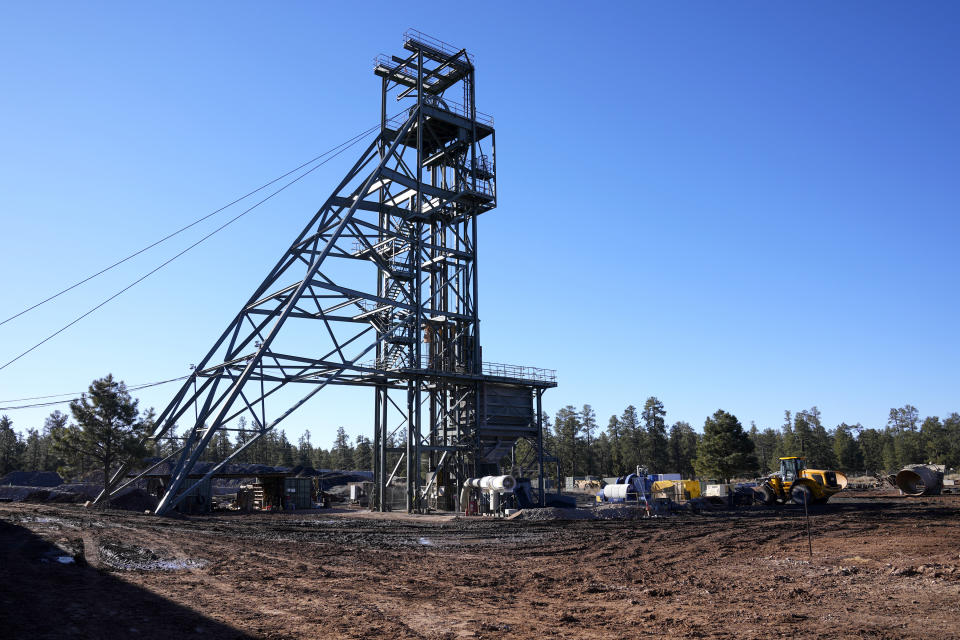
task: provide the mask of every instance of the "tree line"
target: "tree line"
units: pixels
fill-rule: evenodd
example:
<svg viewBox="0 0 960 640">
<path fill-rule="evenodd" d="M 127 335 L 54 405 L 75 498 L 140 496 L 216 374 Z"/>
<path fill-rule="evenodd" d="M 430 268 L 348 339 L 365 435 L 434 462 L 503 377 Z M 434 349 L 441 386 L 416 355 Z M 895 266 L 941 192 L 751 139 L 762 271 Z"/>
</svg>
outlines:
<svg viewBox="0 0 960 640">
<path fill-rule="evenodd" d="M 631 404 L 619 415 L 610 416 L 605 429 L 599 429 L 593 408 L 588 404 L 579 409 L 568 405 L 557 411 L 553 419 L 545 415 L 547 447 L 560 459 L 564 475 L 620 476 L 644 466 L 650 473 L 681 473 L 685 477 L 718 478 L 764 475 L 777 469 L 780 457 L 797 456 L 806 457 L 808 467 L 840 470 L 848 474 L 869 474 L 891 472 L 909 464 L 934 463 L 953 468 L 960 466 L 960 414 L 953 412 L 944 418 L 929 416 L 921 420 L 918 410 L 911 405 L 890 409 L 887 425 L 877 427 L 840 423 L 828 429 L 818 407 L 785 413 L 784 422 L 777 427 L 758 428 L 753 422 L 748 430 L 730 413 L 720 410 L 705 419 L 701 433 L 683 420 L 668 426 L 664 404 L 655 397 L 649 397 L 640 411 Z"/>
<path fill-rule="evenodd" d="M 6 415 L 0 416 L 0 476 L 16 470 L 56 471 L 67 479 L 79 479 L 94 470 L 107 475 L 125 458 L 163 458 L 182 447 L 182 438 L 176 434 L 176 427 L 149 447 L 143 445 L 144 437 L 153 430 L 153 410 L 140 411 L 137 400 L 131 397 L 124 383 L 109 375 L 93 382 L 82 397 L 70 403 L 70 416 L 58 410 L 51 413 L 40 428 L 27 428 L 23 434 L 15 430 L 13 421 Z M 357 470 L 372 470 L 373 452 L 370 440 L 362 435 L 351 440 L 343 427 L 339 427 L 330 449 L 312 445 L 310 430 L 305 430 L 296 443 L 291 443 L 283 430 L 270 431 L 254 441 L 255 431 L 242 416 L 232 431 L 217 431 L 208 446 L 209 458 L 222 459 L 238 450 L 233 462 L 293 467 L 302 466 L 320 469 Z"/>
<path fill-rule="evenodd" d="M 578 409 L 570 404 L 544 417 L 546 448 L 559 459 L 561 475 L 620 476 L 645 466 L 650 473 L 681 473 L 685 477 L 721 479 L 765 474 L 777 469 L 779 456 L 805 456 L 809 467 L 837 469 L 848 474 L 892 472 L 907 464 L 928 462 L 960 467 L 960 414 L 953 412 L 943 419 L 931 415 L 921 420 L 918 410 L 910 405 L 890 409 L 888 421 L 882 428 L 840 423 L 828 429 L 818 408 L 785 413 L 784 423 L 775 427 L 745 429 L 736 416 L 721 409 L 706 418 L 700 433 L 684 420 L 668 426 L 665 407 L 657 397 L 649 397 L 640 410 L 629 404 L 621 414 L 611 416 L 602 430 L 589 403 Z M 18 433 L 7 415 L 0 416 L 0 476 L 14 470 L 49 470 L 74 479 L 94 470 L 106 473 L 124 457 L 164 457 L 179 449 L 181 440 L 174 430 L 149 448 L 142 447 L 143 436 L 153 429 L 153 410 L 141 412 L 123 383 L 108 376 L 94 381 L 82 397 L 70 403 L 71 416 L 55 410 L 41 426 Z M 329 469 L 372 470 L 373 452 L 370 440 L 361 434 L 352 439 L 340 426 L 330 449 L 313 445 L 309 429 L 293 444 L 283 430 L 269 431 L 252 443 L 256 431 L 241 417 L 231 431 L 218 431 L 209 445 L 210 458 L 221 459 L 237 451 L 233 461 L 292 467 L 299 466 Z"/>
</svg>

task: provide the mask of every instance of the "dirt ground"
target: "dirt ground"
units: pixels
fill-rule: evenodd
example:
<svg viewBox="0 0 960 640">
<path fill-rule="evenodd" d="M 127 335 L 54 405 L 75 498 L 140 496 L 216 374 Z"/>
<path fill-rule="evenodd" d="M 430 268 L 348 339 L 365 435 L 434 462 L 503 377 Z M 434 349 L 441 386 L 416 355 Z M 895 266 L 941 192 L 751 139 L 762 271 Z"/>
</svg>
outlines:
<svg viewBox="0 0 960 640">
<path fill-rule="evenodd" d="M 852 494 L 811 511 L 813 556 L 809 555 L 803 512 L 795 507 L 715 511 L 653 519 L 588 521 L 513 521 L 424 516 L 361 514 L 335 510 L 268 515 L 226 514 L 173 519 L 119 511 L 89 510 L 77 505 L 0 504 L 0 636 L 15 638 L 346 638 L 771 638 L 775 637 L 960 638 L 960 496 L 916 500 L 866 493 Z"/>
</svg>

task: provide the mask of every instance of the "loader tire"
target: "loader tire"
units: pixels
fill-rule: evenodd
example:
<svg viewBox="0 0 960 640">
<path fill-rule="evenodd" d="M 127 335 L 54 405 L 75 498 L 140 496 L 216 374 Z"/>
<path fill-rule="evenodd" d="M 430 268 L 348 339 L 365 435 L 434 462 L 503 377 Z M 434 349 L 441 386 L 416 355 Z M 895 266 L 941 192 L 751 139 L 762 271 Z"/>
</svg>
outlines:
<svg viewBox="0 0 960 640">
<path fill-rule="evenodd" d="M 800 505 L 806 504 L 808 505 L 813 504 L 813 497 L 811 489 L 804 485 L 796 485 L 791 490 L 791 499 L 793 503 Z"/>
</svg>

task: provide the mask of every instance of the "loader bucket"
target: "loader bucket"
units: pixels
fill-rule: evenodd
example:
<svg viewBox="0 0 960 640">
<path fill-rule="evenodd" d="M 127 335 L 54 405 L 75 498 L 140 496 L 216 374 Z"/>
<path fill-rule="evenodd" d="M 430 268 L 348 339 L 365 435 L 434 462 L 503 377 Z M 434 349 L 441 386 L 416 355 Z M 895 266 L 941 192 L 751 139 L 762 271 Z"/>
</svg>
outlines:
<svg viewBox="0 0 960 640">
<path fill-rule="evenodd" d="M 845 474 L 840 472 L 836 472 L 836 480 L 837 484 L 840 488 L 841 491 L 847 488 L 849 482 Z"/>
</svg>

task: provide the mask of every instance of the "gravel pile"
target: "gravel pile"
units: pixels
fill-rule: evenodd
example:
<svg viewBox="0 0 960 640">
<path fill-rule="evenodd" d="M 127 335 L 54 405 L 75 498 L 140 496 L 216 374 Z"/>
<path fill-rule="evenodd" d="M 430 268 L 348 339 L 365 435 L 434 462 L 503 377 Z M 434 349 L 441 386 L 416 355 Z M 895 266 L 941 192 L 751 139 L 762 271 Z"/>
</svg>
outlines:
<svg viewBox="0 0 960 640">
<path fill-rule="evenodd" d="M 618 520 L 646 518 L 646 511 L 644 507 L 637 504 L 608 503 L 606 504 L 601 504 L 593 508 L 592 511 L 596 519 L 609 520 Z"/>
<path fill-rule="evenodd" d="M 49 488 L 56 487 L 63 484 L 63 480 L 56 472 L 50 471 L 13 471 L 0 478 L 0 485 L 10 485 L 26 487 L 42 487 Z"/>
<path fill-rule="evenodd" d="M 80 501 L 92 500 L 96 498 L 102 490 L 103 486 L 102 484 L 87 483 L 69 483 L 58 486 L 57 490 L 77 494 L 84 497 L 84 499 Z"/>
<path fill-rule="evenodd" d="M 9 486 L 0 486 L 0 501 L 7 502 L 19 502 L 24 500 L 34 489 L 31 487 Z"/>
<path fill-rule="evenodd" d="M 142 489 L 136 488 L 132 488 L 110 500 L 110 506 L 114 508 L 141 512 L 149 510 L 154 511 L 159 500 Z"/>
<path fill-rule="evenodd" d="M 39 503 L 43 502 L 62 503 L 82 503 L 88 499 L 84 494 L 63 489 L 61 484 L 61 488 L 53 489 L 41 487 L 23 486 L 0 486 L 0 502 L 24 502 Z"/>
</svg>

